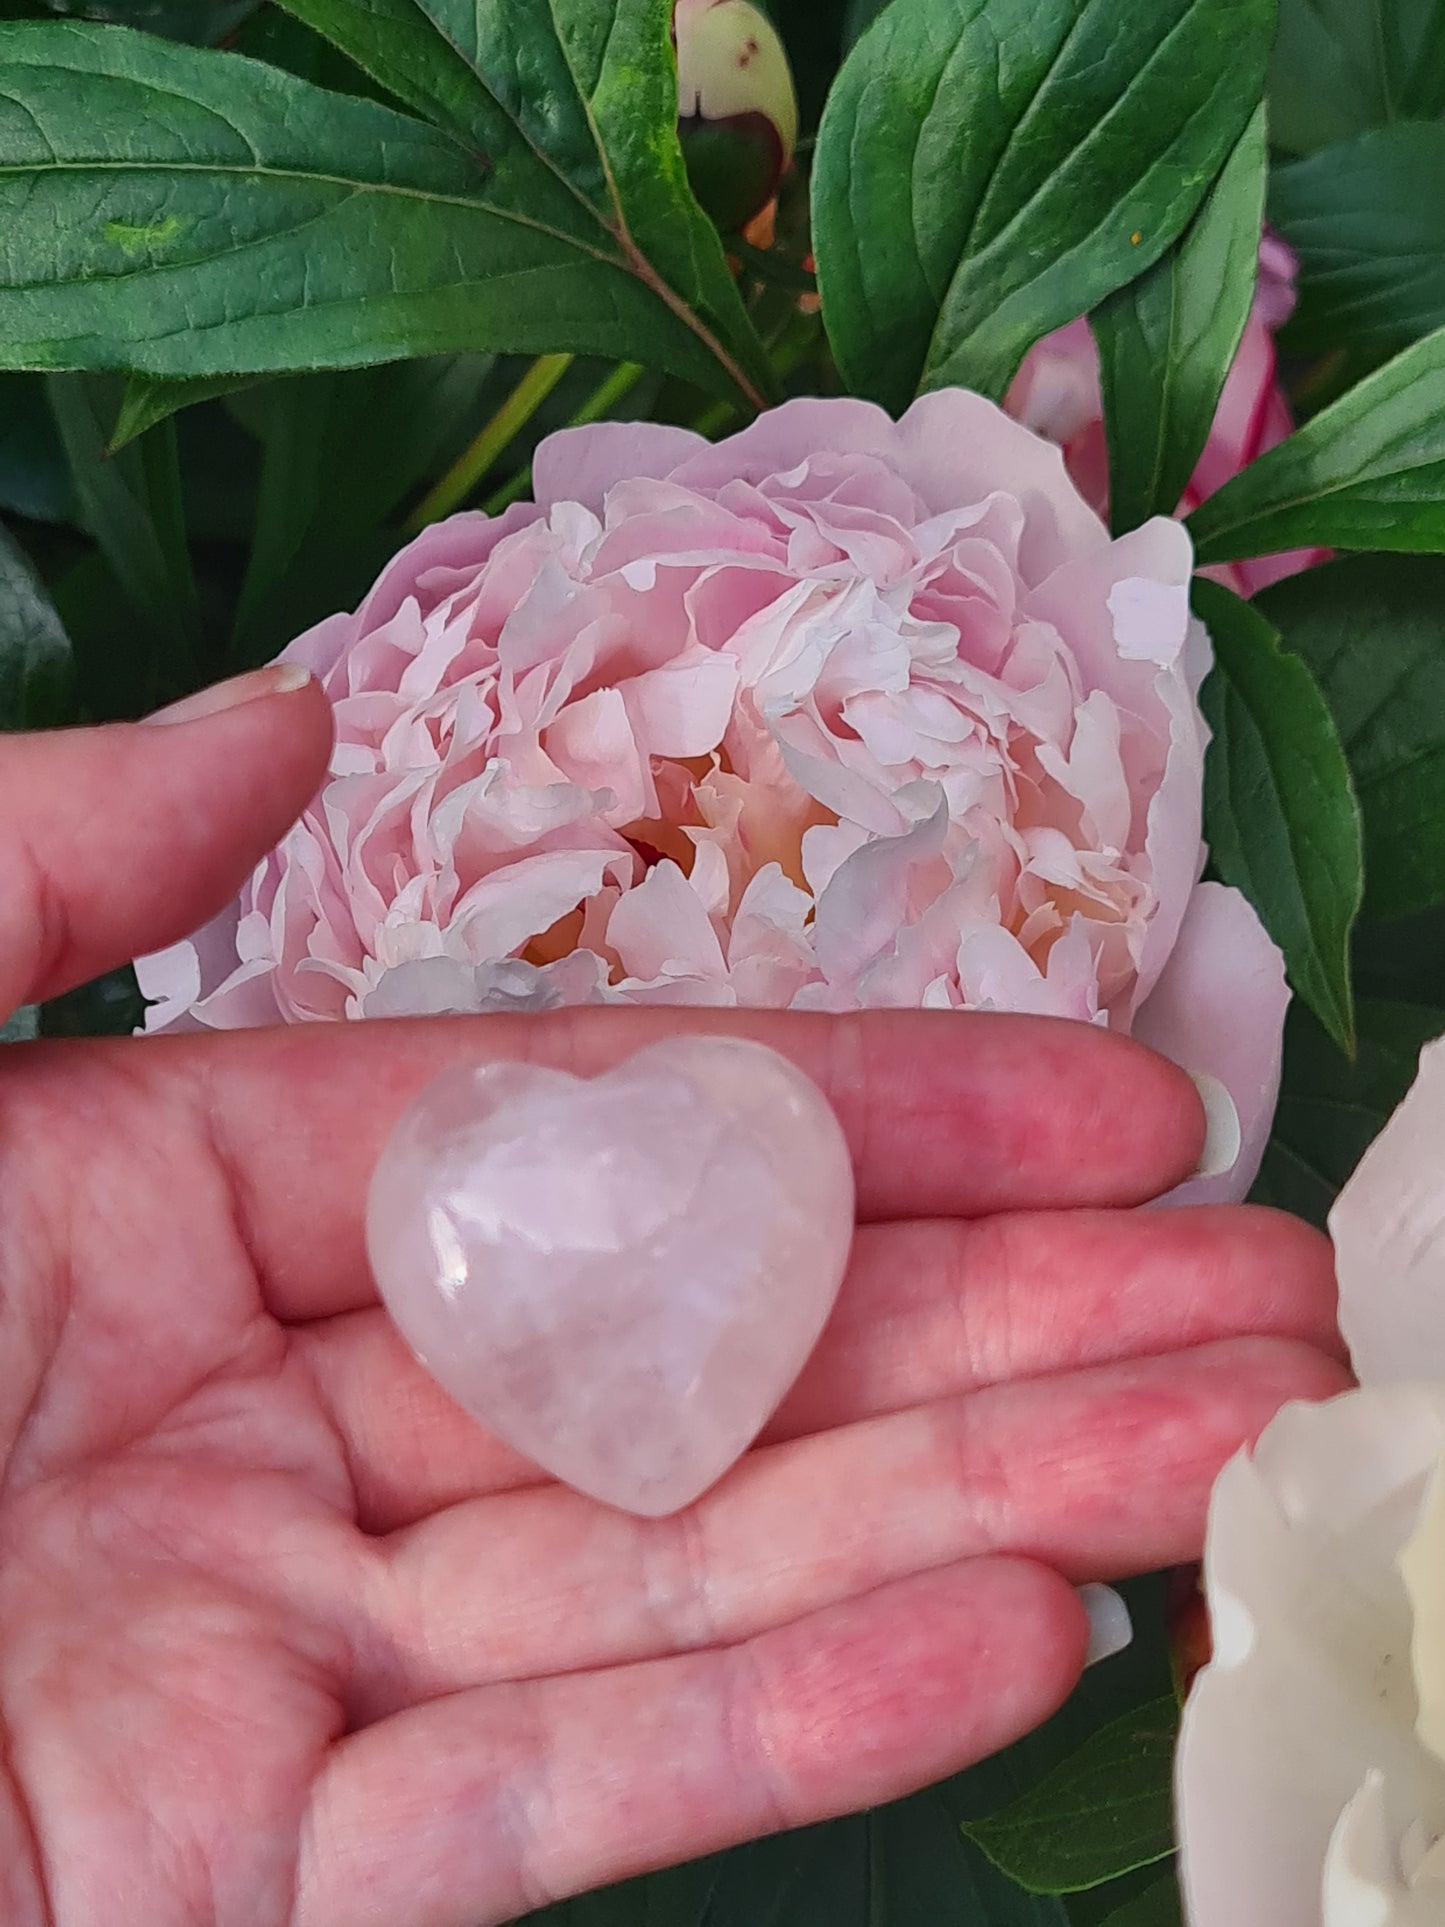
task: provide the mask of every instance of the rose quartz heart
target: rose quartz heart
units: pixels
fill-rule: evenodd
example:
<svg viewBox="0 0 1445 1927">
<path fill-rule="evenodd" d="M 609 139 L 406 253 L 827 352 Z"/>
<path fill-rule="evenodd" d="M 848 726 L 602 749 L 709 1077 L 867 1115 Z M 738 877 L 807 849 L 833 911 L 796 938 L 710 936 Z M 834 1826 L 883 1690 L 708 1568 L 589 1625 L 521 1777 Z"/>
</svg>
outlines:
<svg viewBox="0 0 1445 1927">
<path fill-rule="evenodd" d="M 431 1083 L 404 1115 L 381 1155 L 369 1193 L 366 1230 L 372 1269 L 391 1316 L 424 1365 L 484 1426 L 564 1482 L 622 1509 L 657 1517 L 690 1504 L 745 1451 L 800 1371 L 831 1311 L 847 1262 L 853 1222 L 853 1176 L 843 1132 L 817 1087 L 771 1049 L 737 1039 L 693 1037 L 657 1043 L 594 1080 L 513 1062 L 454 1070 Z"/>
</svg>

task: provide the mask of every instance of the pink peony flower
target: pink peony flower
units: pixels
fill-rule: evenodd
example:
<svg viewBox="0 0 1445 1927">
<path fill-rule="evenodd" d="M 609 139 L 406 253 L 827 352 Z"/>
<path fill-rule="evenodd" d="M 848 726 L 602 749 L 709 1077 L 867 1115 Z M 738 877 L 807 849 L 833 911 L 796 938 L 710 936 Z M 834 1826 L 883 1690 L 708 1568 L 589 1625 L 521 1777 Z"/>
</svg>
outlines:
<svg viewBox="0 0 1445 1927">
<path fill-rule="evenodd" d="M 1294 426 L 1287 400 L 1277 382 L 1274 333 L 1289 317 L 1295 304 L 1296 256 L 1280 238 L 1266 234 L 1261 243 L 1255 303 L 1221 397 L 1211 434 L 1177 512 L 1187 514 L 1267 450 L 1286 438 Z M 1029 352 L 1004 401 L 1010 415 L 1062 447 L 1070 474 L 1091 505 L 1108 518 L 1108 462 L 1097 348 L 1087 320 L 1078 320 L 1048 336 Z M 1208 573 L 1244 596 L 1325 559 L 1325 551 L 1307 549 L 1209 569 Z"/>
<path fill-rule="evenodd" d="M 330 780 L 230 910 L 196 937 L 140 964 L 151 1030 L 617 1002 L 853 1009 L 893 1005 L 1050 1013 L 1133 1033 L 1230 1088 L 1246 1144 L 1228 1188 L 1241 1193 L 1253 1175 L 1274 1102 L 1286 995 L 1280 956 L 1238 893 L 1200 881 L 1203 724 L 1195 697 L 1209 645 L 1188 610 L 1191 546 L 1180 524 L 1160 519 L 1114 542 L 1068 478 L 1059 452 L 974 394 L 927 395 L 898 424 L 862 401 L 793 401 L 717 447 L 672 427 L 609 423 L 554 435 L 537 453 L 535 503 L 434 525 L 393 561 L 357 614 L 328 619 L 285 652 L 320 675 L 336 709 Z"/>
</svg>

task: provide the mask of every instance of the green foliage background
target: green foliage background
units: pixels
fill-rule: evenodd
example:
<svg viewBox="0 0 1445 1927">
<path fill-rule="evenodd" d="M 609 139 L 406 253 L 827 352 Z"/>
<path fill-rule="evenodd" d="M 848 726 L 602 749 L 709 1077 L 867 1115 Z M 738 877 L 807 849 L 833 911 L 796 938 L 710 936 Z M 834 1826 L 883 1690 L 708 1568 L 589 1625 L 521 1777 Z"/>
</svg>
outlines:
<svg viewBox="0 0 1445 1927">
<path fill-rule="evenodd" d="M 859 392 L 901 410 L 918 390 L 955 382 L 1000 395 L 1033 340 L 1087 311 L 1100 346 L 1116 529 L 1172 511 L 1199 455 L 1250 306 L 1261 208 L 1299 251 L 1302 299 L 1281 341 L 1300 430 L 1190 518 L 1201 563 L 1324 544 L 1339 558 L 1244 602 L 1201 578 L 1195 604 L 1215 636 L 1206 817 L 1216 873 L 1245 889 L 1286 954 L 1294 989 L 1283 1097 L 1257 1195 L 1322 1223 L 1337 1189 L 1410 1080 L 1419 1045 L 1445 1025 L 1445 197 L 1421 186 L 1445 181 L 1445 0 L 768 0 L 796 67 L 806 138 L 766 251 L 717 234 L 691 196 L 676 133 L 668 0 L 96 0 L 0 0 L 0 727 L 128 717 L 266 658 L 317 617 L 354 601 L 411 531 L 462 503 L 495 508 L 525 493 L 535 440 L 566 422 L 645 415 L 719 435 L 790 392 Z M 1039 1733 L 956 1780 L 883 1810 L 770 1840 L 548 1910 L 551 1927 L 1158 1927 L 1180 1918 L 1168 1861 L 1172 1692 L 1161 1580 L 1130 1589 L 1140 1636 Z M 121 973 L 17 1020 L 10 1035 L 125 1031 L 140 1014 L 132 977 Z"/>
</svg>

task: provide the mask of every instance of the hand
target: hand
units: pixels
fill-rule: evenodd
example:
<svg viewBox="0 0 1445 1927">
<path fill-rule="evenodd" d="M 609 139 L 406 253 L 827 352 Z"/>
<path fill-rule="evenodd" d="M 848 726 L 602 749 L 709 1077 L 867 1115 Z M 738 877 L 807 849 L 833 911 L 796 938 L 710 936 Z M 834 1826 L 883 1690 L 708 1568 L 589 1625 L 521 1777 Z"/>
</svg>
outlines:
<svg viewBox="0 0 1445 1927">
<path fill-rule="evenodd" d="M 305 1028 L 205 1037 L 11 1047 L 0 1058 L 0 1917 L 11 1927 L 471 1927 L 651 1866 L 903 1793 L 998 1748 L 1047 1715 L 1070 1690 L 1085 1655 L 1086 1619 L 1070 1582 L 1117 1576 L 1196 1554 L 1213 1474 L 1287 1399 L 1340 1389 L 1328 1246 L 1299 1223 L 1258 1210 L 1127 1211 L 1189 1173 L 1203 1137 L 1193 1086 L 1161 1059 L 1091 1028 L 1043 1020 L 900 1012 L 850 1018 L 589 1009 L 564 1016 Z M 649 1523 L 606 1510 L 545 1480 L 465 1418 L 409 1358 L 373 1298 L 359 1227 L 368 1171 L 398 1110 L 444 1064 L 491 1052 L 596 1069 L 672 1028 L 706 1026 L 756 1035 L 792 1056 L 826 1087 L 855 1146 L 862 1222 L 838 1314 L 766 1441 L 685 1516 Z M 204 718 L 0 744 L 0 989 L 13 1005 L 184 934 L 220 906 L 321 777 L 329 725 L 319 692 L 263 693 Z"/>
</svg>

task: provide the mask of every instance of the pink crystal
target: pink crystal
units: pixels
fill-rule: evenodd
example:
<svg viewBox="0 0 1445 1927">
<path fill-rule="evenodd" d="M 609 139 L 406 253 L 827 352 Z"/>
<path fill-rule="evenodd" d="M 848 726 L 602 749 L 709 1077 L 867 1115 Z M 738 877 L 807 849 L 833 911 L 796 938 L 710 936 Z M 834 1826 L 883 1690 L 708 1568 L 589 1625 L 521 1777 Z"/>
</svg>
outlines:
<svg viewBox="0 0 1445 1927">
<path fill-rule="evenodd" d="M 801 1369 L 831 1311 L 847 1262 L 853 1222 L 853 1179 L 844 1134 L 819 1090 L 787 1061 L 760 1045 L 728 1038 L 688 1037 L 656 1044 L 594 1080 L 514 1062 L 457 1069 L 434 1081 L 404 1115 L 380 1157 L 368 1197 L 367 1238 L 373 1272 L 392 1318 L 427 1369 L 484 1426 L 561 1480 L 606 1502 L 651 1517 L 681 1509 L 714 1483 L 749 1446 Z"/>
</svg>

